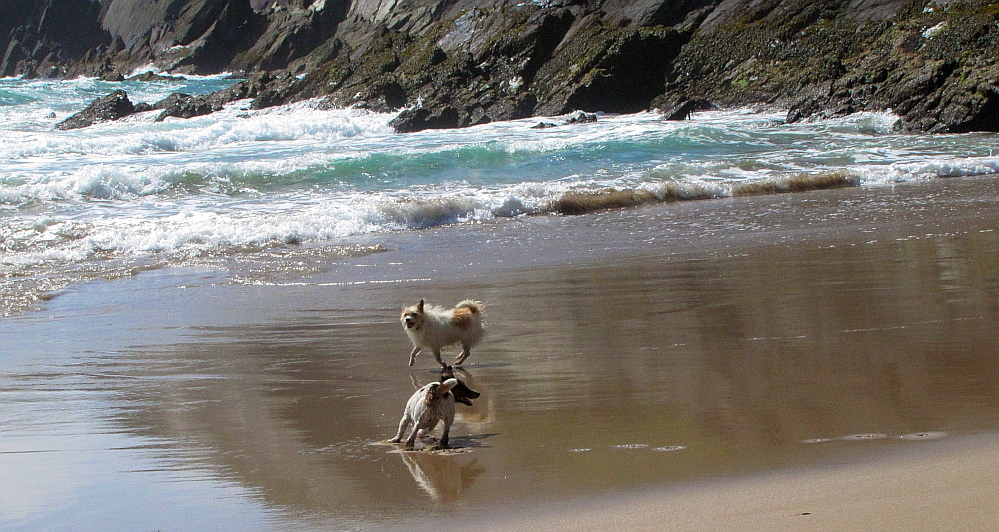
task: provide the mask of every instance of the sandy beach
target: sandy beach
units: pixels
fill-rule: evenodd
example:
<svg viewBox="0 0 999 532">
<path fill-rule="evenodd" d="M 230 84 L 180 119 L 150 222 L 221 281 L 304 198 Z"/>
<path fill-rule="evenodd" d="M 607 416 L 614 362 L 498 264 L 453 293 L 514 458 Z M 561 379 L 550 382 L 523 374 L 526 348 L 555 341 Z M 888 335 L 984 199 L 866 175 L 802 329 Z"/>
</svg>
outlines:
<svg viewBox="0 0 999 532">
<path fill-rule="evenodd" d="M 594 501 L 565 508 L 485 523 L 484 529 L 510 531 L 545 530 L 685 530 L 780 531 L 811 530 L 833 531 L 874 530 L 894 531 L 971 530 L 984 531 L 999 528 L 999 494 L 995 489 L 999 476 L 999 439 L 991 435 L 960 439 L 919 451 L 867 463 L 824 467 L 805 471 L 783 472 L 744 479 L 697 483 L 658 493 L 637 494 L 626 498 Z"/>
<path fill-rule="evenodd" d="M 999 292 L 996 181 L 966 179 L 873 190 L 851 189 L 655 206 L 575 217 L 526 217 L 516 221 L 379 236 L 384 252 L 333 258 L 324 273 L 305 276 L 259 274 L 252 264 L 159 269 L 122 279 L 81 284 L 55 295 L 41 311 L 0 321 L 6 348 L 0 363 L 0 386 L 6 402 L 0 439 L 0 465 L 18 489 L 5 489 L 0 505 L 7 529 L 373 530 L 434 529 L 460 521 L 482 529 L 765 530 L 990 530 L 995 526 L 999 419 L 997 375 Z M 399 308 L 423 298 L 446 305 L 467 297 L 486 301 L 488 334 L 460 375 L 483 396 L 470 408 L 461 406 L 450 438 L 458 453 L 401 452 L 386 444 L 414 387 L 436 378 L 431 356 L 406 366 L 410 346 L 398 320 Z"/>
</svg>

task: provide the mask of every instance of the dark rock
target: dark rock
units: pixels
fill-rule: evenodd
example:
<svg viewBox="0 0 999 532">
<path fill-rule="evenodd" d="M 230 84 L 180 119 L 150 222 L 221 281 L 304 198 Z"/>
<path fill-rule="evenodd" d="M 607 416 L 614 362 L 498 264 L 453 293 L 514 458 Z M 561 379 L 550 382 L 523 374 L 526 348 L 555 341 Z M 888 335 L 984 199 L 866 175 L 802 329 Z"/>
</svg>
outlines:
<svg viewBox="0 0 999 532">
<path fill-rule="evenodd" d="M 578 111 L 571 114 L 566 120 L 566 124 L 572 125 L 573 124 L 577 124 L 594 123 L 598 121 L 597 115 L 592 113 L 587 113 L 582 111 Z"/>
<path fill-rule="evenodd" d="M 273 77 L 258 90 L 251 105 L 252 109 L 261 109 L 289 103 L 296 100 L 297 90 L 300 79 L 290 74 L 280 77 Z"/>
<path fill-rule="evenodd" d="M 443 129 L 460 127 L 459 112 L 451 106 L 432 110 L 424 108 L 408 109 L 404 110 L 389 123 L 398 133 L 408 133 L 420 131 L 427 129 Z"/>
<path fill-rule="evenodd" d="M 224 104 L 233 101 L 255 97 L 266 90 L 277 78 L 272 73 L 264 71 L 255 73 L 248 78 L 238 82 L 227 88 L 212 93 L 211 98 Z"/>
<path fill-rule="evenodd" d="M 663 115 L 662 120 L 673 121 L 680 121 L 689 119 L 693 112 L 698 111 L 703 111 L 717 109 L 719 108 L 708 100 L 701 98 L 685 99 L 680 103 L 668 109 Z"/>
<path fill-rule="evenodd" d="M 277 76 L 269 72 L 263 71 L 252 74 L 247 78 L 227 88 L 216 91 L 204 97 L 204 100 L 211 104 L 216 110 L 221 109 L 224 105 L 237 100 L 252 99 L 251 108 L 258 109 L 289 103 L 295 101 L 294 96 L 301 95 L 297 89 L 299 80 L 293 75 Z"/>
<path fill-rule="evenodd" d="M 540 122 L 535 125 L 530 127 L 532 128 L 530 129 L 545 129 L 557 127 L 557 125 L 553 123 L 549 122 Z"/>
<path fill-rule="evenodd" d="M 100 81 L 113 82 L 120 82 L 125 80 L 125 76 L 116 70 L 113 70 L 102 73 L 99 77 Z"/>
<path fill-rule="evenodd" d="M 96 123 L 117 120 L 134 113 L 135 109 L 124 90 L 116 90 L 107 96 L 96 99 L 85 109 L 71 116 L 54 127 L 59 130 L 71 130 L 90 126 Z"/>
<path fill-rule="evenodd" d="M 184 81 L 188 79 L 181 76 L 164 75 L 155 73 L 151 71 L 147 71 L 127 78 L 128 81 L 153 82 Z"/>
<path fill-rule="evenodd" d="M 157 109 L 163 109 L 156 119 L 156 122 L 164 121 L 167 117 L 189 118 L 206 115 L 222 109 L 222 105 L 216 103 L 205 97 L 197 97 L 186 94 L 178 93 L 174 93 L 152 106 Z"/>
</svg>

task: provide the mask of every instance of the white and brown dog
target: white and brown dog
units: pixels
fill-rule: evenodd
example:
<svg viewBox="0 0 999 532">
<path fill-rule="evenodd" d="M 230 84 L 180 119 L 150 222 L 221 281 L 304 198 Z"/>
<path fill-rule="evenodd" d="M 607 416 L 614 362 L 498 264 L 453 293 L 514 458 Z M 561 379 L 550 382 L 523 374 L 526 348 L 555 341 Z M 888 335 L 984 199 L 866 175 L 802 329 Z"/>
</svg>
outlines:
<svg viewBox="0 0 999 532">
<path fill-rule="evenodd" d="M 450 367 L 446 367 L 442 373 L 440 381 L 428 384 L 415 391 L 408 401 L 396 435 L 389 442 L 399 443 L 408 427 L 413 426 L 405 445 L 407 449 L 413 449 L 418 436 L 430 434 L 442 420 L 445 425 L 439 443 L 440 448 L 449 449 L 449 432 L 455 416 L 455 403 L 460 402 L 472 407 L 472 399 L 478 398 L 481 394 L 469 388 L 461 381 L 454 377 Z"/>
<path fill-rule="evenodd" d="M 462 350 L 455 360 L 454 365 L 459 366 L 469 357 L 471 348 L 480 342 L 485 332 L 482 322 L 484 305 L 480 302 L 471 300 L 461 301 L 452 309 L 428 305 L 421 299 L 417 305 L 404 308 L 400 319 L 414 347 L 410 355 L 409 366 L 413 365 L 418 354 L 424 348 L 432 350 L 437 361 L 443 367 L 448 367 L 441 359 L 441 349 L 458 343 L 462 346 Z"/>
</svg>

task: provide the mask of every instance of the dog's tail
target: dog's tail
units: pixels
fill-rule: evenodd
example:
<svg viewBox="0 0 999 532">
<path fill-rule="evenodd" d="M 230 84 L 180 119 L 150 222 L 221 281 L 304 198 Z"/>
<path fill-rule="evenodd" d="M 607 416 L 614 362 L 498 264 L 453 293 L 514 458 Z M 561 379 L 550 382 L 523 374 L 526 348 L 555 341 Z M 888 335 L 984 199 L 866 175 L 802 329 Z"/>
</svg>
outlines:
<svg viewBox="0 0 999 532">
<path fill-rule="evenodd" d="M 484 311 L 484 305 L 482 302 L 469 299 L 467 299 L 460 302 L 456 305 L 456 308 L 465 308 L 469 310 L 472 314 L 478 314 Z"/>
<path fill-rule="evenodd" d="M 427 388 L 426 393 L 423 399 L 425 405 L 429 407 L 437 400 L 446 396 L 459 382 L 456 378 L 452 377 L 438 383 L 431 383 Z"/>
</svg>

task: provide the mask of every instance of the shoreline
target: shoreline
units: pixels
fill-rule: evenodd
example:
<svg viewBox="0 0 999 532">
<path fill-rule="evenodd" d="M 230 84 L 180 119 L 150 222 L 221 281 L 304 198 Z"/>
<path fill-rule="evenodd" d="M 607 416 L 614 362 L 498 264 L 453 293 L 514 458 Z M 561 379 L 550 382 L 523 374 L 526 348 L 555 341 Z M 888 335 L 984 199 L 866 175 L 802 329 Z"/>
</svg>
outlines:
<svg viewBox="0 0 999 532">
<path fill-rule="evenodd" d="M 751 531 L 814 530 L 993 530 L 999 523 L 999 495 L 993 487 L 999 482 L 999 434 L 958 436 L 928 443 L 926 448 L 908 449 L 887 456 L 882 453 L 855 462 L 824 464 L 754 475 L 744 478 L 723 478 L 689 482 L 663 489 L 578 500 L 545 509 L 521 512 L 515 518 L 490 516 L 474 528 L 510 532 L 541 530 L 728 530 Z"/>
</svg>

